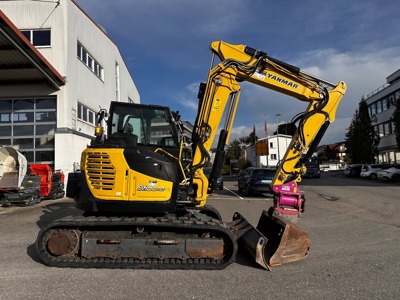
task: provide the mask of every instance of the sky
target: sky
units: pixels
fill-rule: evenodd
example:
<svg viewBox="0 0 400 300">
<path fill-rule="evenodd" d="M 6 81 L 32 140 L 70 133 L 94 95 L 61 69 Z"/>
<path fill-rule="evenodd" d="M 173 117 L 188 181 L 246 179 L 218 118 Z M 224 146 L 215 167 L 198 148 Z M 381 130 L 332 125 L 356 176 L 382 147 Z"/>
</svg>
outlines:
<svg viewBox="0 0 400 300">
<path fill-rule="evenodd" d="M 259 0 L 85 0 L 75 0 L 95 22 L 103 26 L 120 51 L 138 89 L 143 104 L 153 104 L 166 105 L 180 112 L 182 119 L 194 123 L 197 110 L 197 92 L 199 83 L 206 81 L 211 59 L 210 43 L 219 40 L 234 44 L 242 44 L 264 51 L 270 56 L 299 67 L 303 71 L 335 84 L 342 80 L 346 82 L 348 89 L 339 106 L 335 122 L 331 124 L 320 144 L 329 144 L 343 141 L 360 99 L 386 83 L 386 78 L 400 68 L 400 5 L 394 0 L 337 0 L 333 1 L 307 0 L 286 0 L 279 1 Z M 242 92 L 230 140 L 250 135 L 254 125 L 259 138 L 265 137 L 264 125 L 266 122 L 269 134 L 276 130 L 276 124 L 290 121 L 292 117 L 306 109 L 307 104 L 296 99 L 249 83 L 241 83 Z"/>
</svg>

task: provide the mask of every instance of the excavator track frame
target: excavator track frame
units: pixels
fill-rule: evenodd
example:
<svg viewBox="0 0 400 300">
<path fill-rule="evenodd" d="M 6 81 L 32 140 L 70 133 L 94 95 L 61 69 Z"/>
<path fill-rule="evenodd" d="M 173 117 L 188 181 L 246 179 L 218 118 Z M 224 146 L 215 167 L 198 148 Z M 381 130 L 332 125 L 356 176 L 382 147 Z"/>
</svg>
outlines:
<svg viewBox="0 0 400 300">
<path fill-rule="evenodd" d="M 217 220 L 199 213 L 188 217 L 99 217 L 89 216 L 67 217 L 54 221 L 40 231 L 36 243 L 36 247 L 41 258 L 47 266 L 58 267 L 83 268 L 119 268 L 142 269 L 202 269 L 213 270 L 225 268 L 235 260 L 238 248 L 236 240 L 227 225 Z M 137 227 L 146 232 L 146 227 L 154 231 L 173 233 L 172 237 L 155 241 L 151 238 L 146 241 L 152 243 L 153 253 L 159 248 L 157 257 L 128 257 L 129 250 L 123 247 L 132 247 L 129 241 L 119 239 L 120 235 L 130 231 L 137 231 Z M 195 231 L 200 236 L 205 237 L 184 240 L 178 234 L 174 240 L 174 232 L 192 235 Z M 193 246 L 190 250 L 191 254 L 184 258 L 179 248 L 183 247 L 187 249 Z M 83 242 L 92 244 L 86 247 L 95 247 L 95 249 L 84 249 Z M 90 257 L 86 253 L 100 253 L 99 256 Z M 112 247 L 104 256 L 104 247 Z M 172 247 L 172 250 L 167 250 L 163 253 L 162 248 Z M 172 255 L 177 250 L 177 257 L 166 257 Z M 134 248 L 137 239 L 131 239 Z M 143 238 L 139 243 L 147 240 Z"/>
</svg>

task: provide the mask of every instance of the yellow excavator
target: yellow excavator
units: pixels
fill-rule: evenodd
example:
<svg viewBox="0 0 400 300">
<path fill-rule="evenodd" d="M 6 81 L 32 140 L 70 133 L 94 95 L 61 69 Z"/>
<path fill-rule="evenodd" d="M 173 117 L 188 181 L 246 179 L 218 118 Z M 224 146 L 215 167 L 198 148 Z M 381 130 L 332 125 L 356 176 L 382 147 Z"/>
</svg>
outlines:
<svg viewBox="0 0 400 300">
<path fill-rule="evenodd" d="M 188 139 L 178 112 L 173 112 L 166 106 L 112 102 L 108 112 L 103 108 L 98 114 L 98 125 L 93 143 L 81 153 L 81 171 L 69 174 L 67 196 L 75 199 L 76 206 L 84 211 L 83 216 L 63 218 L 52 222 L 40 231 L 36 243 L 38 253 L 45 264 L 58 267 L 93 268 L 223 269 L 234 261 L 239 247 L 248 250 L 258 263 L 265 268 L 302 259 L 308 255 L 310 244 L 307 232 L 297 226 L 295 222 L 303 212 L 305 200 L 297 185 L 306 169 L 303 165 L 312 154 L 330 123 L 334 121 L 337 108 L 346 90 L 344 81 L 333 84 L 305 73 L 298 68 L 269 56 L 264 52 L 242 45 L 234 45 L 221 41 L 211 43 L 212 60 L 206 84 L 200 84 L 198 111 L 190 139 Z M 279 165 L 271 186 L 274 197 L 273 206 L 262 213 L 258 226 L 254 227 L 239 213 L 234 214 L 232 221 L 224 222 L 215 208 L 206 204 L 208 196 L 212 193 L 224 159 L 224 149 L 228 142 L 240 96 L 240 84 L 243 80 L 293 97 L 309 103 L 306 110 L 294 118 L 297 129 L 285 155 Z M 220 127 L 216 154 L 211 173 L 208 177 L 202 171 L 210 162 L 209 152 Z M 219 58 L 220 62 L 214 62 L 215 56 Z"/>
</svg>

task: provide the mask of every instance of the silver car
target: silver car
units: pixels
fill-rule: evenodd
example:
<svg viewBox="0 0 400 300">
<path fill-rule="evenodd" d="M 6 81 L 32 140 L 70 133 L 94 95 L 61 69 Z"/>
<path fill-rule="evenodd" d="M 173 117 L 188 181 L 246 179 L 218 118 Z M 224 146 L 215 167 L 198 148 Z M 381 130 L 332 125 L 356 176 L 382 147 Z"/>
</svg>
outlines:
<svg viewBox="0 0 400 300">
<path fill-rule="evenodd" d="M 362 166 L 362 167 L 360 175 L 361 177 L 366 178 L 373 179 L 373 180 L 377 179 L 377 173 L 378 171 L 388 167 L 390 167 L 386 164 L 366 164 Z"/>
<path fill-rule="evenodd" d="M 393 181 L 399 181 L 400 179 L 400 165 L 394 165 L 390 167 L 389 168 L 383 169 L 377 172 L 377 175 L 378 179 L 388 180 Z"/>
</svg>

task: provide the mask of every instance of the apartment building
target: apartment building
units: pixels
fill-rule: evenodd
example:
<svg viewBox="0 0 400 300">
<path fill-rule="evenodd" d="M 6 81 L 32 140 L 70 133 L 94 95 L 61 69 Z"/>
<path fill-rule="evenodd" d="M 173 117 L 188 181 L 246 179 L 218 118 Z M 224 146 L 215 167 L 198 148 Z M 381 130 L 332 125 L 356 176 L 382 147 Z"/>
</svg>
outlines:
<svg viewBox="0 0 400 300">
<path fill-rule="evenodd" d="M 400 100 L 400 69 L 395 72 L 386 78 L 387 83 L 367 95 L 366 102 L 367 103 L 372 122 L 376 132 L 378 132 L 381 139 L 378 148 L 379 153 L 377 159 L 379 162 L 390 163 L 400 163 L 400 150 L 396 144 L 394 123 L 392 117 L 397 104 Z"/>
<path fill-rule="evenodd" d="M 283 159 L 286 152 L 292 140 L 292 136 L 288 135 L 280 134 L 272 135 L 265 138 L 260 139 L 257 141 L 264 141 L 267 145 L 268 151 L 268 155 L 261 155 L 257 158 L 250 155 L 249 161 L 256 161 L 256 166 L 265 166 L 276 167 L 279 161 Z M 254 151 L 249 151 L 255 153 L 254 146 L 253 148 Z"/>
<path fill-rule="evenodd" d="M 140 96 L 130 73 L 118 48 L 102 26 L 98 25 L 74 0 L 61 0 L 59 1 L 0 1 L 0 146 L 12 146 L 24 154 L 30 163 L 47 163 L 68 173 L 80 162 L 80 156 L 93 137 L 96 115 L 100 108 L 108 108 L 110 101 L 118 101 L 140 103 Z"/>
</svg>

